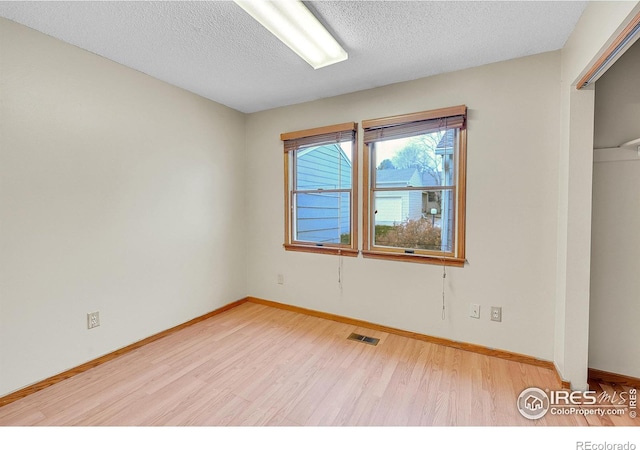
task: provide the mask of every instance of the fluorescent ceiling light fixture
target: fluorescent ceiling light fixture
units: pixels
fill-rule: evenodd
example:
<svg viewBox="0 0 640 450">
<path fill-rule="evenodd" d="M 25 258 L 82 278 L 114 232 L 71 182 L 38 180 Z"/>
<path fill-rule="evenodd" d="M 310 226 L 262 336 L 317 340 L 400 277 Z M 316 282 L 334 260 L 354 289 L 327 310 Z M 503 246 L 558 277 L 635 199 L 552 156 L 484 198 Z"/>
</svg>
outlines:
<svg viewBox="0 0 640 450">
<path fill-rule="evenodd" d="M 320 68 L 346 60 L 348 57 L 347 53 L 311 12 L 298 0 L 278 0 L 274 1 L 262 0 L 234 0 L 237 4 L 308 63 L 315 69 Z"/>
</svg>

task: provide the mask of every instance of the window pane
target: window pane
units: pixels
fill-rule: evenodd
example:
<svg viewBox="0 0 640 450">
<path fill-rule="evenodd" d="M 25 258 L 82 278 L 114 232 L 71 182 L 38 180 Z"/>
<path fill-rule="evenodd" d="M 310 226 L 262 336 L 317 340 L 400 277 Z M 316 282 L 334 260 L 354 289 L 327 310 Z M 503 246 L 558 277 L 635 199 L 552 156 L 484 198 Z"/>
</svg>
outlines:
<svg viewBox="0 0 640 450">
<path fill-rule="evenodd" d="M 294 235 L 297 241 L 320 243 L 351 244 L 350 215 L 350 194 L 346 192 L 332 192 L 330 193 L 302 193 L 294 194 L 293 202 L 296 215 Z"/>
<path fill-rule="evenodd" d="M 372 145 L 376 171 L 375 176 L 376 181 L 375 188 L 409 187 L 450 186 L 455 185 L 454 148 L 456 140 L 457 129 L 451 129 L 446 131 L 440 131 L 412 137 L 395 139 L 377 142 Z"/>
<path fill-rule="evenodd" d="M 296 185 L 293 190 L 339 189 L 350 189 L 352 184 L 352 171 L 351 162 L 352 158 L 351 141 L 338 144 L 332 144 L 313 147 L 299 150 L 294 152 L 295 156 Z"/>
<path fill-rule="evenodd" d="M 414 190 L 378 191 L 374 192 L 374 245 L 407 249 L 439 251 L 450 253 L 453 249 L 454 233 L 453 206 L 454 191 L 449 189 L 430 191 Z"/>
</svg>

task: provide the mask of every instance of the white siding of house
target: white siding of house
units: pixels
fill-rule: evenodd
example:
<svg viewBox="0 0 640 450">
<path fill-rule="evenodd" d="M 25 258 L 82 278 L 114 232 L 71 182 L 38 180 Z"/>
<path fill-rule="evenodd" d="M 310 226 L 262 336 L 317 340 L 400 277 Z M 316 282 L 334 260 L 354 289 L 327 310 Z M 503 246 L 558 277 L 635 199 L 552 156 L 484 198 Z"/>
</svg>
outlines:
<svg viewBox="0 0 640 450">
<path fill-rule="evenodd" d="M 422 191 L 409 191 L 407 197 L 407 201 L 406 218 L 410 220 L 416 220 L 422 218 Z"/>
<path fill-rule="evenodd" d="M 395 193 L 386 193 L 389 195 L 377 195 L 375 205 L 376 215 L 376 219 L 375 223 L 378 225 L 393 225 L 402 222 L 403 214 L 403 198 Z"/>
</svg>

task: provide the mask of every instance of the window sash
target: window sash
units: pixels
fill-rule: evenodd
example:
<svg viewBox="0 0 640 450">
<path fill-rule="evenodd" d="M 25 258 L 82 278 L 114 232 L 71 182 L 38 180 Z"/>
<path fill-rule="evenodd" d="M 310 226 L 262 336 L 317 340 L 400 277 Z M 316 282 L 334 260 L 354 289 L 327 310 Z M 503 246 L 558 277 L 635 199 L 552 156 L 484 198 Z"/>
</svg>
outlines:
<svg viewBox="0 0 640 450">
<path fill-rule="evenodd" d="M 455 228 L 456 220 L 456 187 L 451 187 L 431 190 L 410 188 L 401 188 L 379 189 L 372 190 L 371 195 L 373 207 L 371 217 L 371 248 L 376 250 L 413 254 L 418 254 L 453 257 L 455 253 L 456 232 Z M 390 226 L 395 227 L 406 223 L 401 216 L 399 220 L 392 219 L 394 223 L 382 223 L 391 221 L 391 217 L 385 217 L 386 221 L 380 219 L 384 212 L 379 210 L 378 200 L 391 199 L 401 199 L 401 208 L 407 207 L 410 200 L 402 194 L 433 192 L 443 193 L 443 203 L 446 192 L 451 204 L 446 206 L 450 212 L 445 218 L 442 213 L 444 208 L 441 202 L 440 209 L 439 227 L 434 227 L 440 229 L 440 249 L 433 248 L 429 249 L 418 246 L 404 245 L 392 245 L 384 240 L 377 241 L 378 236 L 376 232 L 376 226 Z M 435 216 L 425 218 L 421 212 L 421 217 L 407 221 L 415 223 L 421 221 L 435 223 Z M 447 243 L 450 250 L 443 250 L 442 241 Z M 392 194 L 397 193 L 402 197 L 391 195 L 376 195 L 380 193 Z M 449 229 L 452 233 L 441 234 Z M 402 235 L 406 230 L 398 230 Z M 414 235 L 412 239 L 418 237 Z"/>
<path fill-rule="evenodd" d="M 350 213 L 352 203 L 351 194 L 351 190 L 347 189 L 326 191 L 325 190 L 305 191 L 295 191 L 291 193 L 292 217 L 292 243 L 297 243 L 306 245 L 325 246 L 333 246 L 350 248 L 353 230 L 353 226 Z M 309 233 L 322 234 L 322 230 L 339 230 L 337 237 L 338 242 L 323 241 L 321 240 L 301 239 L 300 233 Z M 317 199 L 324 197 L 324 202 L 335 203 L 337 207 L 333 208 L 320 205 L 300 205 L 300 199 L 306 196 L 313 196 L 314 194 L 318 195 Z M 320 210 L 335 209 L 336 217 L 318 215 L 313 217 L 305 217 L 299 213 L 298 209 L 313 209 L 318 207 Z M 301 230 L 300 225 L 306 220 L 314 219 L 319 224 L 331 225 L 331 228 L 319 229 L 312 230 L 306 229 Z M 345 206 L 349 209 L 349 213 L 346 218 L 348 222 L 348 228 L 342 229 L 341 209 Z M 342 243 L 342 236 L 347 229 L 350 238 L 349 243 Z M 342 194 L 346 194 L 346 205 L 342 203 L 345 199 Z"/>
<path fill-rule="evenodd" d="M 323 190 L 327 191 L 335 189 L 350 189 L 353 185 L 353 167 L 344 165 L 338 151 L 337 171 L 335 172 L 329 169 L 321 169 L 315 165 L 308 163 L 304 164 L 300 159 L 304 156 L 299 153 L 309 148 L 311 151 L 325 147 L 328 144 L 320 144 L 310 147 L 300 148 L 291 152 L 293 176 L 292 190 L 296 191 L 305 190 Z M 302 183 L 304 188 L 300 188 L 300 174 L 307 174 L 313 178 L 317 178 L 316 182 L 307 181 L 307 183 Z M 333 151 L 328 152 L 325 148 L 320 154 L 329 160 L 333 158 Z M 341 148 L 340 144 L 349 141 L 342 140 L 342 141 L 330 144 Z M 353 156 L 354 149 L 352 140 L 351 159 Z"/>
</svg>

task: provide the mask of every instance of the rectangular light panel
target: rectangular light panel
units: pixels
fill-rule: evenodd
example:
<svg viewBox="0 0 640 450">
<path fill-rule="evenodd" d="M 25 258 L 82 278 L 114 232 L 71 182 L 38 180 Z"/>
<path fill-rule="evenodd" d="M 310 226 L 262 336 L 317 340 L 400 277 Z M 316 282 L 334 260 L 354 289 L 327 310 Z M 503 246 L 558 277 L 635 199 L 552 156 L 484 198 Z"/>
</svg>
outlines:
<svg viewBox="0 0 640 450">
<path fill-rule="evenodd" d="M 320 68 L 346 60 L 348 57 L 347 53 L 311 12 L 298 0 L 281 0 L 277 1 L 259 0 L 234 0 L 237 4 L 308 63 L 315 69 Z"/>
</svg>

